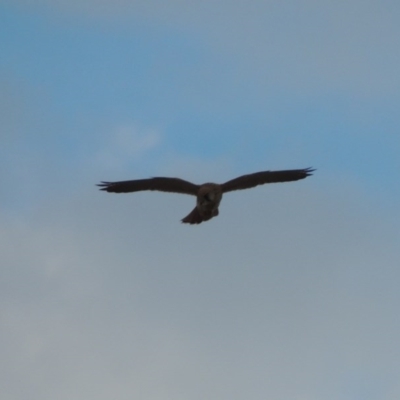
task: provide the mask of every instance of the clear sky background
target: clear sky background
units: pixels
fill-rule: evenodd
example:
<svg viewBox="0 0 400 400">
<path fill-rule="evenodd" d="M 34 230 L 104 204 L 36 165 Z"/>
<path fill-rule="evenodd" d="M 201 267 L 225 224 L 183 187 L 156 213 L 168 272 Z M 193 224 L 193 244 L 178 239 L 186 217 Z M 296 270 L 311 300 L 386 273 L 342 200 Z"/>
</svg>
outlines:
<svg viewBox="0 0 400 400">
<path fill-rule="evenodd" d="M 400 396 L 400 257 L 399 253 L 400 199 L 400 2 L 391 0 L 301 1 L 69 0 L 8 0 L 0 5 L 0 266 L 0 393 L 3 400 L 102 400 L 115 399 L 162 400 L 288 400 L 398 400 Z M 228 180 L 236 176 L 261 170 L 311 167 L 317 168 L 315 175 L 301 182 L 265 186 L 224 196 L 219 217 L 198 226 L 186 226 L 178 222 L 194 207 L 194 197 L 160 193 L 115 195 L 99 192 L 94 185 L 101 180 L 119 180 L 174 175 L 198 183 Z"/>
</svg>

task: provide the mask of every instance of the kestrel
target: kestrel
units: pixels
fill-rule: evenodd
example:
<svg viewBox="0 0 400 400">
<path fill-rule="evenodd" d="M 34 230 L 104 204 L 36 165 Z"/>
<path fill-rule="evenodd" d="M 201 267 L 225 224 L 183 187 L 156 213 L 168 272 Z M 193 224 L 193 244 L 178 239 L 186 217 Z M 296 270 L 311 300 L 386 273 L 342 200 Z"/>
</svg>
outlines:
<svg viewBox="0 0 400 400">
<path fill-rule="evenodd" d="M 178 193 L 192 195 L 197 197 L 196 207 L 185 217 L 181 220 L 183 223 L 196 224 L 209 220 L 219 214 L 218 208 L 224 193 L 232 191 L 252 188 L 262 184 L 293 181 L 303 179 L 311 175 L 314 169 L 310 168 L 305 169 L 274 171 L 264 171 L 241 176 L 221 184 L 209 183 L 198 185 L 192 183 L 178 178 L 160 177 L 156 177 L 144 179 L 114 182 L 101 182 L 98 186 L 105 191 L 115 193 L 124 193 L 142 191 L 146 190 Z"/>
</svg>

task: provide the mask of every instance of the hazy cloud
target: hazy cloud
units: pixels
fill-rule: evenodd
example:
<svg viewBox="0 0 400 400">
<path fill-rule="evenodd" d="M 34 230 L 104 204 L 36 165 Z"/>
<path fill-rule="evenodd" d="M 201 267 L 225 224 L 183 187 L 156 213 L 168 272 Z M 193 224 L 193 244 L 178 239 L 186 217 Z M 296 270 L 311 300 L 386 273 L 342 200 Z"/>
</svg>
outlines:
<svg viewBox="0 0 400 400">
<path fill-rule="evenodd" d="M 399 300 L 397 238 L 385 216 L 371 216 L 357 209 L 358 198 L 339 202 L 315 191 L 315 177 L 303 182 L 226 195 L 218 218 L 198 227 L 183 226 L 178 220 L 193 206 L 194 198 L 157 193 L 117 196 L 92 191 L 62 199 L 55 197 L 29 223 L 3 218 L 1 235 L 4 246 L 1 295 L 2 347 L 2 385 L 5 398 L 60 399 L 83 396 L 90 399 L 123 398 L 201 399 L 206 398 L 231 399 L 277 397 L 324 399 L 361 397 L 394 400 L 400 394 L 397 376 L 399 355 L 397 343 L 400 330 L 397 315 Z"/>
</svg>

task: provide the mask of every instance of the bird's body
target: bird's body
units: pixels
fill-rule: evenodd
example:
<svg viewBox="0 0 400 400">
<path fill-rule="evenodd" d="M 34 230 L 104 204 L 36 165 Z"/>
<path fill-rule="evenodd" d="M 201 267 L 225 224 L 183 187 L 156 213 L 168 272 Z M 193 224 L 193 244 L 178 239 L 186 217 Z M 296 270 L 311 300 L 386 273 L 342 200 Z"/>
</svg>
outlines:
<svg viewBox="0 0 400 400">
<path fill-rule="evenodd" d="M 183 223 L 196 224 L 209 220 L 219 214 L 219 206 L 224 193 L 231 191 L 251 188 L 262 184 L 280 182 L 294 181 L 303 179 L 310 175 L 314 170 L 310 168 L 305 169 L 276 171 L 264 171 L 238 177 L 223 184 L 209 183 L 199 185 L 177 178 L 158 177 L 147 179 L 125 181 L 113 182 L 103 182 L 98 185 L 104 191 L 116 193 L 123 193 L 150 190 L 187 194 L 196 196 L 197 199 L 195 208 L 182 220 Z"/>
<path fill-rule="evenodd" d="M 193 211 L 181 220 L 185 223 L 196 224 L 203 222 L 201 221 L 206 221 L 220 214 L 218 208 L 222 198 L 222 190 L 220 185 L 213 183 L 207 183 L 200 186 L 197 195 L 196 207 L 192 210 Z"/>
</svg>

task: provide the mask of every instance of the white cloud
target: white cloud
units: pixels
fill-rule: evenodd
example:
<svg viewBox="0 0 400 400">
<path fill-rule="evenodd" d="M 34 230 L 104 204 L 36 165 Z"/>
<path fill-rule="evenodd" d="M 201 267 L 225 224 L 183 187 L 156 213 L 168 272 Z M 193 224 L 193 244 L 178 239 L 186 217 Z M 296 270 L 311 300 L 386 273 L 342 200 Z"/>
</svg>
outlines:
<svg viewBox="0 0 400 400">
<path fill-rule="evenodd" d="M 128 164 L 134 161 L 137 161 L 149 151 L 160 145 L 161 141 L 161 135 L 158 129 L 152 128 L 144 128 L 140 127 L 135 124 L 126 124 L 118 127 L 113 130 L 103 143 L 103 147 L 94 157 L 96 165 L 100 165 L 105 169 L 122 169 Z"/>
</svg>

